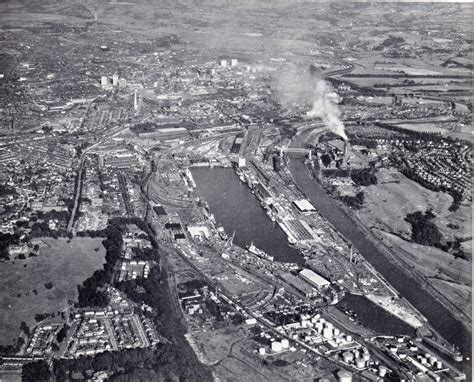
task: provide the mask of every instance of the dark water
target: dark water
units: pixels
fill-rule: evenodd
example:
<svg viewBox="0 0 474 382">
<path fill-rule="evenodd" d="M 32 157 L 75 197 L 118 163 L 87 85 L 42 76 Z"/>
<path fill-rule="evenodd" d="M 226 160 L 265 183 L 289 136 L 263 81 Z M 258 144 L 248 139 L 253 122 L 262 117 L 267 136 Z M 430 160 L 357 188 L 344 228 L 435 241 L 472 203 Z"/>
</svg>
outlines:
<svg viewBox="0 0 474 382">
<path fill-rule="evenodd" d="M 344 211 L 340 210 L 333 200 L 329 198 L 320 184 L 309 177 L 305 166 L 301 161 L 291 160 L 290 169 L 298 186 L 324 217 L 353 244 L 376 269 L 408 300 L 427 317 L 430 323 L 449 341 L 457 345 L 465 356 L 471 356 L 471 337 L 455 316 L 428 293 L 422 289 L 418 282 L 386 259 Z M 269 220 L 257 199 L 244 184 L 240 182 L 233 169 L 225 168 L 193 168 L 192 173 L 197 185 L 197 195 L 208 202 L 211 210 L 219 224 L 223 226 L 229 235 L 236 231 L 234 243 L 245 248 L 252 240 L 257 247 L 274 256 L 277 261 L 301 263 L 303 259 L 298 251 L 288 246 L 286 235 L 280 228 Z M 362 324 L 382 334 L 413 334 L 413 329 L 365 298 L 356 296 L 347 296 L 342 302 L 351 310 L 356 312 Z M 470 369 L 468 362 L 464 362 L 465 370 L 470 376 Z"/>
<path fill-rule="evenodd" d="M 254 245 L 268 254 L 274 256 L 276 261 L 301 263 L 305 261 L 299 251 L 289 246 L 286 235 L 279 226 L 270 220 L 256 198 L 250 191 L 247 185 L 243 184 L 236 175 L 234 170 L 230 168 L 192 168 L 192 174 L 197 186 L 196 194 L 209 203 L 210 209 L 215 216 L 217 223 L 223 226 L 229 236 L 236 230 L 234 243 L 244 248 L 253 241 Z"/>
<path fill-rule="evenodd" d="M 446 308 L 420 286 L 417 280 L 389 261 L 381 254 L 377 248 L 356 225 L 350 216 L 338 207 L 334 200 L 329 197 L 319 183 L 309 177 L 308 171 L 303 162 L 295 159 L 290 162 L 290 170 L 297 185 L 321 214 L 359 250 L 366 260 L 370 262 L 397 290 L 403 296 L 415 306 L 429 321 L 434 328 L 449 341 L 458 346 L 464 356 L 471 356 L 471 336 L 469 332 L 458 320 L 454 313 Z"/>
<path fill-rule="evenodd" d="M 348 294 L 342 301 L 337 304 L 337 307 L 343 310 L 349 309 L 351 311 L 357 314 L 356 320 L 364 326 L 373 330 L 378 334 L 385 335 L 402 335 L 415 336 L 415 330 L 410 326 L 389 313 L 363 296 Z"/>
</svg>

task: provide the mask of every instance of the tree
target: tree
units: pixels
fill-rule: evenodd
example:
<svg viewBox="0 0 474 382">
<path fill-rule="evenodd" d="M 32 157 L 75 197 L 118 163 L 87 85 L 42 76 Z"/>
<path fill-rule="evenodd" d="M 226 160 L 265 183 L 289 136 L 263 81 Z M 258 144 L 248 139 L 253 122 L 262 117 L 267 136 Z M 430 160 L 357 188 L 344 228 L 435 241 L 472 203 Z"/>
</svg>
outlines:
<svg viewBox="0 0 474 382">
<path fill-rule="evenodd" d="M 362 169 L 352 170 L 351 174 L 351 178 L 356 185 L 361 186 L 368 186 L 377 184 L 377 178 L 375 174 L 373 169 L 369 168 L 366 168 Z"/>
<path fill-rule="evenodd" d="M 363 191 L 359 191 L 355 196 L 351 196 L 347 195 L 341 196 L 341 200 L 348 206 L 351 208 L 356 209 L 361 209 L 363 206 L 365 198 L 365 195 Z"/>
<path fill-rule="evenodd" d="M 30 334 L 30 329 L 27 324 L 23 321 L 22 321 L 20 325 L 20 329 L 24 332 L 26 336 L 29 336 Z"/>
<path fill-rule="evenodd" d="M 412 230 L 411 236 L 413 241 L 419 244 L 431 246 L 440 246 L 442 236 L 437 227 L 432 221 L 435 216 L 430 209 L 424 214 L 420 211 L 415 212 L 407 215 L 405 221 L 411 224 Z"/>
<path fill-rule="evenodd" d="M 58 343 L 62 343 L 62 342 L 65 338 L 67 334 L 67 327 L 65 324 L 59 331 L 56 336 L 56 341 L 57 339 Z"/>
<path fill-rule="evenodd" d="M 51 374 L 48 366 L 45 361 L 38 361 L 24 364 L 22 370 L 22 382 L 47 382 L 51 379 Z"/>
</svg>

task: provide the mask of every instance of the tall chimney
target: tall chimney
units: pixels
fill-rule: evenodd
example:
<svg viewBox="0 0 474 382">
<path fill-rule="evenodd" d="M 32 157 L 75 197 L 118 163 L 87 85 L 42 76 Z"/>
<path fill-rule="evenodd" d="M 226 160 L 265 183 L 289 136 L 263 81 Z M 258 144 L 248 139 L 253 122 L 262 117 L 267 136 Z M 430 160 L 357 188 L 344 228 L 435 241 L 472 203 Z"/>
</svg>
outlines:
<svg viewBox="0 0 474 382">
<path fill-rule="evenodd" d="M 348 148 L 348 144 L 346 140 L 344 139 L 343 156 L 342 163 L 342 167 L 345 168 L 347 167 L 347 160 L 348 152 L 347 154 Z"/>
</svg>

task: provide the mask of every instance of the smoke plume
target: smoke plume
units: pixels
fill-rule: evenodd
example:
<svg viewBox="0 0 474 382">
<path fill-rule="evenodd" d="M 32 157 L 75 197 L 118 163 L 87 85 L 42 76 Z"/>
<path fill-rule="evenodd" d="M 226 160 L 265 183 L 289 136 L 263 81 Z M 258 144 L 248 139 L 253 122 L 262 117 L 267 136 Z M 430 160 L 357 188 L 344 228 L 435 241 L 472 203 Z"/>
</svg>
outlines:
<svg viewBox="0 0 474 382">
<path fill-rule="evenodd" d="M 348 139 L 344 129 L 344 125 L 340 117 L 340 112 L 338 106 L 338 96 L 333 89 L 320 75 L 306 71 L 303 72 L 292 69 L 279 74 L 276 87 L 282 106 L 290 109 L 294 108 L 303 107 L 309 108 L 306 114 L 309 118 L 320 118 L 328 129 L 345 140 Z"/>
</svg>

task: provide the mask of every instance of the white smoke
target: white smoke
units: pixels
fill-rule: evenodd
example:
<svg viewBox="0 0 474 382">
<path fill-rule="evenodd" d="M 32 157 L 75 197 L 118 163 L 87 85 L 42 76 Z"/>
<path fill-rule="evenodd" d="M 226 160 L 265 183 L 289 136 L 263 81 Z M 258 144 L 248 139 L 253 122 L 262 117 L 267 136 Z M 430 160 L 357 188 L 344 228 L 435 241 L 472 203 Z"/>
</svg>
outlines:
<svg viewBox="0 0 474 382">
<path fill-rule="evenodd" d="M 349 140 L 344 129 L 344 125 L 340 117 L 340 112 L 338 106 L 339 98 L 338 96 L 327 82 L 322 79 L 316 79 L 314 94 L 314 98 L 311 110 L 306 113 L 310 117 L 319 117 L 330 130 L 341 137 L 345 140 Z"/>
<path fill-rule="evenodd" d="M 303 71 L 290 68 L 280 72 L 276 81 L 276 89 L 282 106 L 287 108 L 302 107 L 310 108 L 306 115 L 311 118 L 320 118 L 329 130 L 338 135 L 345 140 L 348 139 L 344 129 L 344 125 L 340 118 L 341 116 L 338 105 L 340 99 L 331 86 L 321 77 L 315 74 L 312 75 L 308 70 Z"/>
</svg>

